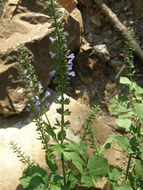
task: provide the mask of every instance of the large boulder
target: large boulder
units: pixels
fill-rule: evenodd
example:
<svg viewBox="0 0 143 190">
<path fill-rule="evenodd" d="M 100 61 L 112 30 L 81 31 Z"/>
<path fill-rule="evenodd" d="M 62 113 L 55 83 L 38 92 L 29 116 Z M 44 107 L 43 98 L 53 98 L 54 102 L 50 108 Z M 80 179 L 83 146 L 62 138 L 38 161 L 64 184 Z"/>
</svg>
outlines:
<svg viewBox="0 0 143 190">
<path fill-rule="evenodd" d="M 19 145 L 26 154 L 30 156 L 31 160 L 39 164 L 46 169 L 48 169 L 45 162 L 44 149 L 43 151 L 41 142 L 36 138 L 38 138 L 38 134 L 36 130 L 36 126 L 35 122 L 31 121 L 29 116 L 26 120 L 26 117 L 23 117 L 23 119 L 14 122 L 13 118 L 9 118 L 9 120 L 8 121 L 6 117 L 0 124 L 0 153 L 1 151 L 0 158 L 0 164 L 1 162 L 0 171 L 0 190 L 20 190 L 21 188 L 19 185 L 19 179 L 22 175 L 22 173 L 25 167 L 19 160 L 10 148 L 9 141 L 13 140 Z M 70 127 L 67 130 L 67 137 L 72 140 L 77 141 L 81 140 L 80 139 L 80 131 L 83 123 L 86 117 L 87 117 L 88 111 L 87 107 L 84 106 L 80 104 L 76 101 L 74 99 L 70 98 L 71 102 L 69 106 L 70 112 L 71 110 L 71 115 L 66 117 L 66 121 L 68 118 L 71 123 Z M 47 113 L 49 119 L 52 124 L 56 123 L 55 122 L 55 119 L 59 117 L 61 115 L 57 114 L 56 109 L 58 105 L 54 103 L 52 103 L 48 112 Z M 52 97 L 58 98 L 58 95 L 52 94 Z M 10 119 L 11 121 L 11 126 L 9 129 L 10 123 Z M 53 143 L 51 139 L 49 143 Z"/>
<path fill-rule="evenodd" d="M 43 85 L 46 86 L 50 80 L 49 73 L 53 66 L 53 63 L 50 57 L 49 53 L 51 46 L 49 38 L 53 31 L 50 28 L 51 24 L 51 20 L 45 13 L 43 5 L 40 1 L 32 0 L 26 0 L 22 1 L 16 0 L 9 0 L 5 6 L 3 14 L 1 20 L 0 28 L 1 32 L 0 37 L 0 84 L 1 88 L 0 99 L 0 113 L 4 115 L 4 116 L 8 116 L 22 112 L 26 104 L 24 96 L 24 91 L 21 85 L 16 68 L 18 63 L 17 58 L 17 47 L 19 43 L 23 43 L 27 47 L 29 54 L 30 52 L 32 62 L 35 66 L 36 72 Z M 68 48 L 73 51 L 79 48 L 80 44 L 80 29 L 79 22 L 73 17 L 63 8 L 63 16 L 65 20 L 65 29 L 68 33 Z"/>
</svg>

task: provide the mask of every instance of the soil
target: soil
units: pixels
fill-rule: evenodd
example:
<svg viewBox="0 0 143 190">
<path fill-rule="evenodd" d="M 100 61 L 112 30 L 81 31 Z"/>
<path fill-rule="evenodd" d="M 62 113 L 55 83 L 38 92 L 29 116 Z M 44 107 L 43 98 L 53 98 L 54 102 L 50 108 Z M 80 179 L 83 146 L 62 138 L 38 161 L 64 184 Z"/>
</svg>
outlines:
<svg viewBox="0 0 143 190">
<path fill-rule="evenodd" d="M 119 92 L 118 87 L 119 77 L 117 77 L 118 73 L 121 68 L 125 63 L 125 40 L 119 35 L 117 31 L 115 31 L 109 20 L 101 13 L 98 7 L 92 2 L 90 7 L 83 6 L 80 2 L 78 7 L 80 10 L 82 15 L 84 26 L 84 31 L 82 37 L 82 39 L 86 40 L 90 45 L 92 47 L 96 45 L 102 44 L 106 44 L 110 53 L 111 58 L 109 62 L 105 64 L 104 68 L 99 76 L 94 79 L 92 83 L 87 85 L 83 83 L 80 77 L 77 72 L 76 77 L 71 81 L 72 87 L 71 93 L 69 95 L 71 96 L 81 103 L 85 104 L 90 107 L 95 104 L 99 104 L 107 114 L 108 112 L 108 106 L 110 101 L 113 96 Z M 143 19 L 142 15 L 136 15 L 135 9 L 132 2 L 128 0 L 117 0 L 116 3 L 111 0 L 106 0 L 105 2 L 110 8 L 117 16 L 120 21 L 127 27 L 133 27 L 135 35 L 135 37 L 141 48 L 143 48 L 143 32 L 142 34 L 143 26 Z M 142 87 L 143 85 L 143 66 L 136 56 L 134 56 L 134 69 L 135 73 L 134 78 Z M 96 27 L 91 21 L 92 16 L 96 18 L 96 22 L 99 23 Z M 126 75 L 125 69 L 121 74 L 121 76 Z M 77 64 L 75 60 L 75 65 Z"/>
</svg>

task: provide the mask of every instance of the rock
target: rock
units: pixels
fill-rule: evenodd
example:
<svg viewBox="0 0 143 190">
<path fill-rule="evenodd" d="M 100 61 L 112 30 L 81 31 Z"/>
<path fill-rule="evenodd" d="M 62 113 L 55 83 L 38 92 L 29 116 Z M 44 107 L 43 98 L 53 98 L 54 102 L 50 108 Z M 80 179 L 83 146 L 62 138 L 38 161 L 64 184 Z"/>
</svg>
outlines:
<svg viewBox="0 0 143 190">
<path fill-rule="evenodd" d="M 31 119 L 27 118 L 28 125 L 25 125 L 26 120 L 24 117 L 23 121 L 16 123 L 10 128 L 3 128 L 2 129 L 3 125 L 0 126 L 0 140 L 1 138 L 0 145 L 0 153 L 1 151 L 0 158 L 1 167 L 0 172 L 0 189 L 3 190 L 20 190 L 19 181 L 19 179 L 22 175 L 22 173 L 25 167 L 17 158 L 15 152 L 14 154 L 10 148 L 9 143 L 12 139 L 13 140 L 19 145 L 26 154 L 30 156 L 31 160 L 48 170 L 46 163 L 45 164 L 44 150 L 42 150 L 42 146 L 41 142 L 37 139 L 38 137 L 36 130 L 35 122 L 30 122 L 30 120 Z M 70 111 L 72 112 L 71 116 L 69 116 L 65 119 L 69 119 L 71 123 L 71 128 L 70 126 L 67 130 L 67 137 L 75 141 L 79 141 L 80 137 L 79 135 L 80 135 L 79 131 L 80 131 L 83 123 L 88 113 L 88 108 L 80 104 L 76 101 L 71 98 L 70 97 L 71 102 L 69 106 Z M 56 111 L 57 105 L 58 104 L 52 103 L 49 110 L 47 114 L 51 123 L 54 124 L 57 117 L 59 117 L 59 113 L 58 115 Z M 52 98 L 55 96 L 57 99 L 58 95 L 52 94 Z M 49 143 L 53 143 L 51 139 Z"/>
<path fill-rule="evenodd" d="M 50 57 L 49 53 L 51 46 L 49 38 L 53 31 L 50 29 L 51 23 L 49 17 L 45 15 L 43 4 L 39 0 L 37 1 L 33 0 L 29 1 L 27 0 L 23 1 L 15 0 L 9 0 L 5 7 L 1 22 L 0 28 L 1 32 L 0 37 L 0 84 L 1 88 L 0 99 L 0 113 L 7 117 L 11 115 L 21 113 L 25 106 L 25 98 L 21 84 L 17 72 L 16 65 L 18 64 L 17 57 L 17 47 L 19 43 L 24 43 L 31 57 L 32 62 L 35 66 L 36 72 L 44 87 L 48 85 L 46 84 L 50 81 L 50 77 L 49 73 L 53 66 L 53 62 Z M 65 9 L 61 9 L 65 20 L 65 29 L 69 35 L 67 40 L 68 44 L 68 47 L 72 52 L 80 47 L 80 29 L 79 22 L 66 12 Z"/>
<path fill-rule="evenodd" d="M 110 54 L 106 45 L 104 44 L 100 44 L 102 45 L 98 45 L 94 46 L 95 54 L 104 62 L 108 62 L 110 59 Z"/>
<path fill-rule="evenodd" d="M 83 21 L 81 13 L 79 10 L 80 9 L 75 8 L 71 13 L 70 15 L 76 20 L 78 21 L 80 26 L 80 30 L 81 34 L 84 32 Z"/>
<path fill-rule="evenodd" d="M 102 72 L 105 65 L 106 64 L 102 61 L 101 56 L 99 58 L 100 53 L 97 53 L 96 53 L 95 48 L 92 48 L 88 43 L 84 43 L 81 48 L 81 49 L 79 53 L 77 56 L 77 63 L 75 64 L 75 68 L 77 73 L 79 77 L 83 83 L 88 84 L 92 83 L 94 80 L 100 76 Z M 99 55 L 97 56 L 96 54 L 97 54 Z"/>
<path fill-rule="evenodd" d="M 110 135 L 114 135 L 117 134 L 117 128 L 115 123 L 116 119 L 117 118 L 107 116 L 103 116 L 101 117 L 97 117 L 94 123 L 95 135 L 97 142 L 97 144 L 99 147 L 104 144 Z M 124 168 L 126 166 L 127 162 L 126 162 L 127 160 L 126 156 L 125 156 L 123 151 L 116 145 L 118 144 L 113 143 L 111 148 L 107 151 L 104 154 L 110 164 L 114 166 L 122 167 Z M 104 130 L 104 134 L 103 132 Z"/>
<path fill-rule="evenodd" d="M 75 9 L 77 4 L 77 0 L 69 0 L 71 1 L 67 0 L 58 0 L 59 3 L 70 13 Z"/>
</svg>

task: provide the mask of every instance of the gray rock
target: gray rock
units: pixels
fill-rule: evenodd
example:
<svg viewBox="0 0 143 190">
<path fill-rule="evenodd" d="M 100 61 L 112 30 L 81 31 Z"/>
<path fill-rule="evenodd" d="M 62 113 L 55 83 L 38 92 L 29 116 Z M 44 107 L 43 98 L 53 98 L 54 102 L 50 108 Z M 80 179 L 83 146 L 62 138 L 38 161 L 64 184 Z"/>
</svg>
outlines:
<svg viewBox="0 0 143 190">
<path fill-rule="evenodd" d="M 104 44 L 100 44 L 102 45 L 98 45 L 94 46 L 95 54 L 104 62 L 108 62 L 110 59 L 110 54 L 106 45 Z"/>
</svg>

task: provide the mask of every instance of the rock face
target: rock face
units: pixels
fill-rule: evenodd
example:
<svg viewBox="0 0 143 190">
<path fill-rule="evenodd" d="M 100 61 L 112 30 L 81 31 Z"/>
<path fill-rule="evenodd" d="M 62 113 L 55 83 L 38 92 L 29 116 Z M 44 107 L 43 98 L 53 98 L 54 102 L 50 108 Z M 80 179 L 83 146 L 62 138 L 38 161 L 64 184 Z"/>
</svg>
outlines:
<svg viewBox="0 0 143 190">
<path fill-rule="evenodd" d="M 1 163 L 0 170 L 0 190 L 18 190 L 22 189 L 19 185 L 19 178 L 21 177 L 23 170 L 25 167 L 18 159 L 15 154 L 14 154 L 10 148 L 9 143 L 12 139 L 13 140 L 18 143 L 18 144 L 26 154 L 30 156 L 32 161 L 38 163 L 47 170 L 47 167 L 45 161 L 44 152 L 42 149 L 41 141 L 37 140 L 38 136 L 36 129 L 35 123 L 30 121 L 30 119 L 27 119 L 27 122 L 30 122 L 29 124 L 25 125 L 25 123 L 26 119 L 24 117 L 23 121 L 17 123 L 9 128 L 2 128 L 3 126 L 1 123 L 0 130 L 0 153 L 1 151 L 0 158 L 0 165 Z M 72 140 L 77 141 L 79 141 L 80 137 L 79 138 L 80 133 L 79 132 L 86 117 L 87 117 L 88 111 L 87 107 L 84 106 L 80 104 L 76 101 L 70 98 L 71 102 L 69 108 L 72 113 L 67 119 L 69 119 L 71 123 L 71 127 L 67 129 L 67 137 Z M 55 123 L 55 119 L 60 115 L 56 113 L 57 104 L 53 103 L 52 103 L 49 110 L 47 114 L 51 123 L 53 124 Z M 49 141 L 52 143 L 52 140 Z"/>
<path fill-rule="evenodd" d="M 105 69 L 105 65 L 106 63 L 108 59 L 109 61 L 109 55 L 108 50 L 107 50 L 105 45 L 100 45 L 92 47 L 86 42 L 85 40 L 83 45 L 82 45 L 79 53 L 76 60 L 77 61 L 76 66 L 76 71 L 79 77 L 83 83 L 88 84 L 92 83 L 95 79 L 99 77 L 103 71 L 104 67 Z"/>
<path fill-rule="evenodd" d="M 0 37 L 0 85 L 1 89 L 0 98 L 0 113 L 6 116 L 8 116 L 19 113 L 24 109 L 25 105 L 23 88 L 22 88 L 17 72 L 16 65 L 18 64 L 17 57 L 17 45 L 20 43 L 24 43 L 28 50 L 31 56 L 32 62 L 35 66 L 36 72 L 43 85 L 46 86 L 50 79 L 49 73 L 53 66 L 53 63 L 50 57 L 49 53 L 51 44 L 50 43 L 49 37 L 53 31 L 50 29 L 51 23 L 49 17 L 45 14 L 43 5 L 40 1 L 30 0 L 32 1 L 24 0 L 26 1 L 13 0 L 9 0 L 4 9 L 3 15 L 2 16 L 0 28 L 1 32 Z M 80 44 L 80 27 L 78 21 L 67 12 L 63 8 L 63 15 L 65 19 L 65 30 L 69 33 L 68 40 L 68 46 L 71 51 L 79 48 Z"/>
</svg>

